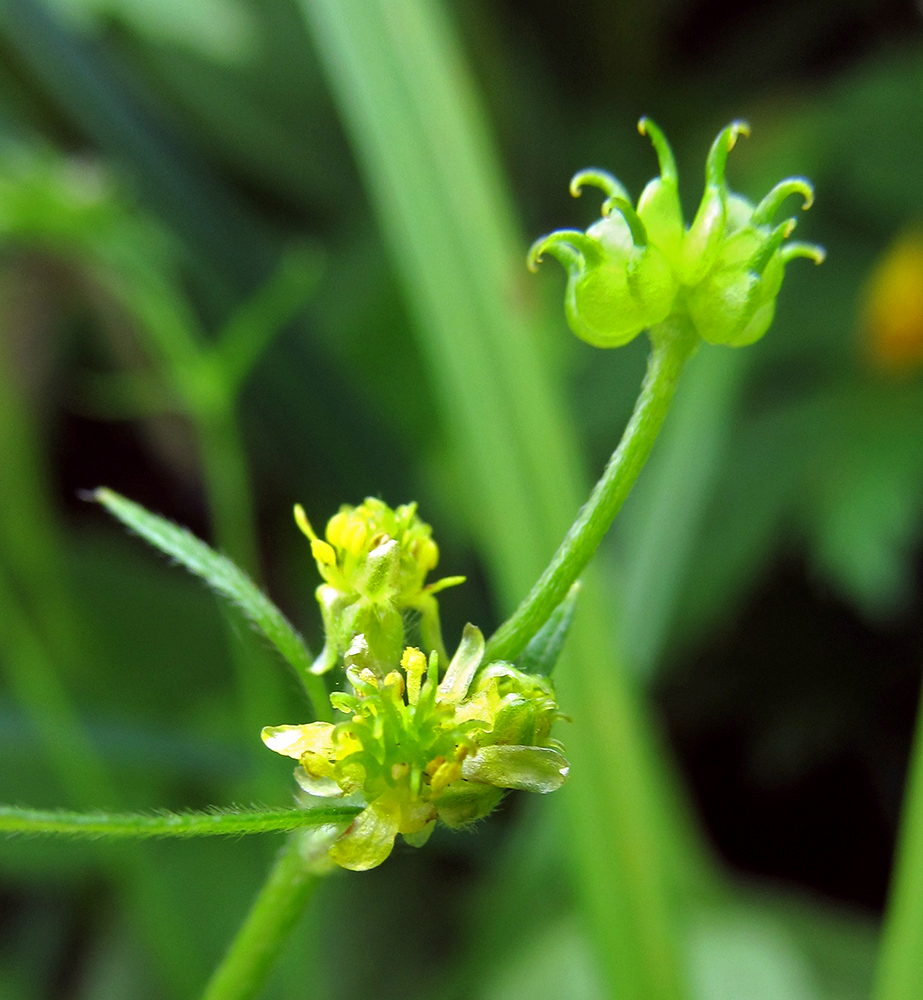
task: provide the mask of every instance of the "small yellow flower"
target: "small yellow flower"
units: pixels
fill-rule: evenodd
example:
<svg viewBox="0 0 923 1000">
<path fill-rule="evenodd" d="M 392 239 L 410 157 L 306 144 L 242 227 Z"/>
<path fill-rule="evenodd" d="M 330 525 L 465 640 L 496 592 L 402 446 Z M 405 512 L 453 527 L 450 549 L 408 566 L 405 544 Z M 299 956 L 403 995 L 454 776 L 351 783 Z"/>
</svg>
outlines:
<svg viewBox="0 0 923 1000">
<path fill-rule="evenodd" d="M 900 236 L 873 269 L 866 288 L 861 320 L 864 350 L 874 366 L 894 374 L 910 374 L 918 371 L 923 364 L 923 231 L 917 229 Z"/>
<path fill-rule="evenodd" d="M 346 797 L 367 806 L 330 850 L 330 858 L 345 869 L 365 870 L 381 864 L 389 856 L 397 833 L 417 847 L 426 841 L 438 818 L 453 828 L 475 821 L 491 811 L 508 788 L 547 793 L 561 786 L 570 769 L 558 743 L 550 737 L 551 726 L 560 714 L 548 680 L 522 673 L 506 662 L 492 663 L 481 669 L 485 642 L 479 629 L 467 625 L 460 646 L 440 683 L 437 654 L 406 647 L 400 661 L 401 668 L 381 677 L 369 663 L 369 647 L 363 636 L 356 637 L 345 658 L 352 693 L 334 692 L 330 702 L 348 718 L 339 724 L 320 722 L 299 726 L 266 727 L 261 735 L 268 748 L 299 761 L 295 778 L 308 795 Z"/>
<path fill-rule="evenodd" d="M 316 593 L 324 621 L 327 642 L 313 668 L 316 673 L 327 672 L 343 656 L 356 634 L 365 635 L 372 659 L 381 673 L 399 657 L 404 644 L 403 614 L 407 611 L 419 612 L 422 642 L 445 658 L 435 595 L 445 588 L 464 582 L 464 576 L 448 577 L 426 585 L 426 576 L 438 565 L 439 553 L 429 525 L 418 518 L 415 502 L 392 509 L 376 498 L 368 498 L 359 507 L 344 506 L 328 522 L 323 540 L 317 536 L 300 504 L 295 507 L 295 521 L 310 541 L 313 558 L 324 581 Z"/>
</svg>

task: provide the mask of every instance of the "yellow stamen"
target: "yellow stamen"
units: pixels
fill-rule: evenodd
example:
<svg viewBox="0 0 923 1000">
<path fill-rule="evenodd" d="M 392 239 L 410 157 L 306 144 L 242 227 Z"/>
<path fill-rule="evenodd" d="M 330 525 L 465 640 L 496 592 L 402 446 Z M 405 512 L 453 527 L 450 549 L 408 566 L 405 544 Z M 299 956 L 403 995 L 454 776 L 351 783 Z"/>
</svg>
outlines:
<svg viewBox="0 0 923 1000">
<path fill-rule="evenodd" d="M 445 756 L 440 755 L 430 760 L 425 769 L 425 773 L 430 776 L 434 775 L 438 770 L 446 761 Z"/>
<path fill-rule="evenodd" d="M 390 671 L 385 677 L 383 683 L 385 687 L 392 687 L 396 689 L 399 697 L 403 697 L 405 685 L 403 676 L 397 671 Z"/>
<path fill-rule="evenodd" d="M 411 706 L 417 704 L 422 683 L 422 678 L 427 668 L 427 660 L 422 651 L 414 647 L 407 647 L 404 651 L 401 661 L 401 665 L 407 676 L 407 684 L 408 702 Z"/>
<path fill-rule="evenodd" d="M 436 771 L 432 776 L 431 783 L 431 790 L 434 795 L 438 795 L 448 785 L 457 780 L 461 777 L 461 765 L 455 762 L 444 762 Z"/>
</svg>

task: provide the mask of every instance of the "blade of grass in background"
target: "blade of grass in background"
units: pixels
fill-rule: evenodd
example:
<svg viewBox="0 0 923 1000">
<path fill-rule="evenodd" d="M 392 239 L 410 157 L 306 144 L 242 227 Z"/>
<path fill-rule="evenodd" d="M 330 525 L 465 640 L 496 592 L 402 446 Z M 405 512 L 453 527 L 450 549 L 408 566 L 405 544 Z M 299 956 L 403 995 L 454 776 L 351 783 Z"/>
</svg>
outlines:
<svg viewBox="0 0 923 1000">
<path fill-rule="evenodd" d="M 873 1000 L 902 1000 L 923 995 L 923 700 L 921 700 L 907 780 L 900 833 L 894 862 L 890 895 L 885 916 Z"/>
<path fill-rule="evenodd" d="M 470 518 L 504 608 L 511 609 L 544 566 L 584 497 L 575 436 L 562 412 L 559 387 L 544 366 L 538 343 L 548 328 L 523 291 L 525 242 L 518 234 L 492 145 L 463 57 L 439 6 L 414 0 L 304 0 L 305 11 L 419 328 L 421 341 L 460 455 L 458 492 L 471 498 Z M 609 614 L 590 575 L 557 678 L 563 702 L 575 721 L 565 737 L 574 767 L 566 796 L 577 879 L 602 968 L 613 996 L 653 1000 L 682 996 L 673 917 L 667 902 L 665 793 L 659 782 L 656 745 L 626 676 L 613 662 L 608 624 Z"/>
<path fill-rule="evenodd" d="M 37 748 L 49 761 L 71 806 L 91 809 L 118 804 L 119 792 L 87 731 L 60 674 L 61 663 L 86 665 L 92 655 L 75 615 L 57 524 L 49 494 L 49 476 L 33 433 L 37 423 L 11 361 L 3 351 L 0 357 L 0 487 L 0 563 L 9 579 L 0 579 L 0 656 L 11 690 L 38 737 Z M 199 961 L 182 921 L 178 920 L 155 869 L 144 854 L 131 858 L 111 847 L 99 856 L 105 865 L 127 888 L 132 918 L 137 921 L 158 961 L 158 972 L 179 996 L 197 982 Z M 34 547 L 30 554 L 21 549 L 25 539 Z"/>
<path fill-rule="evenodd" d="M 618 577 L 624 597 L 620 610 L 620 629 L 629 663 L 646 679 L 656 668 L 667 641 L 692 550 L 728 440 L 748 356 L 745 352 L 705 346 L 689 365 L 658 447 L 615 527 L 618 540 Z"/>
<path fill-rule="evenodd" d="M 155 204 L 196 250 L 195 262 L 214 262 L 227 278 L 247 289 L 269 273 L 275 255 L 269 238 L 252 214 L 246 214 L 202 158 L 196 156 L 144 95 L 138 79 L 132 79 L 125 63 L 117 71 L 105 48 L 63 26 L 41 1 L 31 0 L 0 0 L 0 32 L 28 69 L 34 74 L 77 127 L 123 164 L 128 163 Z"/>
</svg>

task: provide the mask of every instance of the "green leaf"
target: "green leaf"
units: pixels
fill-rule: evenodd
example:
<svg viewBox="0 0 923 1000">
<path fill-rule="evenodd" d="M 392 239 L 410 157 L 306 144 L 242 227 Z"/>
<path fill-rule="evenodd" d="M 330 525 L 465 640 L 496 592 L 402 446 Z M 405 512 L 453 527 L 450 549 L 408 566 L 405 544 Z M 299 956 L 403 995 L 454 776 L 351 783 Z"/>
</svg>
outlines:
<svg viewBox="0 0 923 1000">
<path fill-rule="evenodd" d="M 207 583 L 215 592 L 240 610 L 251 623 L 265 636 L 294 669 L 305 686 L 318 718 L 329 718 L 330 711 L 322 681 L 310 673 L 312 657 L 302 638 L 281 612 L 236 565 L 187 531 L 107 488 L 98 488 L 91 496 L 125 525 Z"/>
<path fill-rule="evenodd" d="M 201 811 L 141 813 L 75 812 L 59 810 L 38 810 L 0 805 L 0 834 L 45 834 L 95 838 L 142 839 L 165 837 L 232 836 L 255 833 L 291 831 L 300 828 L 350 822 L 362 809 L 358 807 L 340 805 L 307 809 L 234 809 Z"/>
<path fill-rule="evenodd" d="M 522 656 L 519 667 L 523 672 L 550 676 L 559 658 L 571 626 L 581 585 L 579 581 L 572 585 L 565 598 L 558 606 L 545 624 L 528 644 Z"/>
</svg>

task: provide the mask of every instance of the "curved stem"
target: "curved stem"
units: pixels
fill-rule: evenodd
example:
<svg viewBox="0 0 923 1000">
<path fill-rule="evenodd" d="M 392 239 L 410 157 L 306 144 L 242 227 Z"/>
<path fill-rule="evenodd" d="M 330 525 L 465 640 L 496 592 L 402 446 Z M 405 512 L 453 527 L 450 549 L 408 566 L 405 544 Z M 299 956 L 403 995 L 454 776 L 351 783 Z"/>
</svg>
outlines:
<svg viewBox="0 0 923 1000">
<path fill-rule="evenodd" d="M 247 917 L 224 958 L 209 981 L 203 994 L 203 1000 L 247 1000 L 257 995 L 291 931 L 320 880 L 319 876 L 313 872 L 305 850 L 306 844 L 303 835 L 293 834 L 279 854 Z"/>
<path fill-rule="evenodd" d="M 591 558 L 628 495 L 651 451 L 673 398 L 680 374 L 697 344 L 696 334 L 686 319 L 673 315 L 650 331 L 652 350 L 642 390 L 621 440 L 587 502 L 580 510 L 576 519 L 544 572 L 514 613 L 489 639 L 484 660 L 513 659 L 518 656 L 564 598 Z"/>
</svg>

